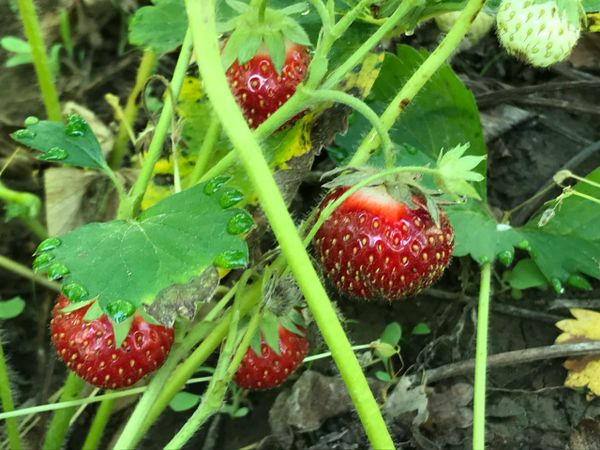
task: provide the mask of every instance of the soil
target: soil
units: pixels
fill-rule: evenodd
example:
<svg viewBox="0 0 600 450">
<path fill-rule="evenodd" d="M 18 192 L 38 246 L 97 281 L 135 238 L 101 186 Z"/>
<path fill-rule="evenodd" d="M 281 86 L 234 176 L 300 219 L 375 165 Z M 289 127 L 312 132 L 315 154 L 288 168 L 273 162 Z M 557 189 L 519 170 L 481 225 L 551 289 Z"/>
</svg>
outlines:
<svg viewBox="0 0 600 450">
<path fill-rule="evenodd" d="M 600 67 L 574 68 L 569 62 L 547 71 L 535 71 L 503 53 L 492 34 L 477 44 L 457 54 L 451 64 L 481 102 L 489 156 L 488 190 L 490 203 L 500 211 L 516 207 L 543 188 L 557 171 L 565 166 L 582 175 L 600 165 L 598 112 L 575 112 L 577 106 L 588 105 L 591 109 L 600 102 L 600 90 L 569 89 L 567 83 L 580 80 L 600 81 Z M 469 260 L 455 260 L 440 283 L 416 298 L 391 304 L 353 302 L 332 292 L 353 343 L 362 344 L 376 340 L 386 325 L 395 321 L 402 325 L 401 359 L 393 362 L 401 373 L 418 374 L 424 370 L 474 357 L 477 269 Z M 566 372 L 558 359 L 492 369 L 489 378 L 487 426 L 489 449 L 567 449 L 600 449 L 600 400 L 587 401 L 582 393 L 563 388 Z M 188 449 L 368 449 L 368 444 L 355 413 L 340 403 L 340 413 L 319 419 L 322 424 L 313 430 L 289 428 L 284 414 L 273 405 L 283 402 L 300 380 L 297 375 L 278 390 L 249 394 L 242 399 L 250 412 L 244 417 L 217 416 L 187 444 Z M 139 53 L 123 45 L 126 10 L 135 6 L 135 1 L 125 2 L 119 12 L 107 1 L 88 2 L 98 14 L 91 14 L 89 9 L 71 13 L 91 27 L 89 34 L 76 29 L 75 46 L 83 51 L 83 60 L 73 66 L 64 65 L 61 74 L 61 98 L 74 101 L 94 111 L 105 124 L 113 121 L 112 113 L 102 96 L 109 91 L 124 99 L 131 86 Z M 65 371 L 55 360 L 47 335 L 48 312 L 53 294 L 5 270 L 0 270 L 0 298 L 22 297 L 29 304 L 24 315 L 2 324 L 2 337 L 10 362 L 17 405 L 46 403 L 50 394 L 60 387 Z M 429 399 L 441 399 L 429 422 L 419 428 L 412 425 L 414 413 L 395 418 L 388 423 L 399 448 L 460 449 L 470 448 L 470 391 L 472 376 L 456 376 L 430 384 Z M 569 316 L 567 308 L 552 308 L 557 296 L 551 291 L 529 290 L 517 301 L 507 292 L 497 292 L 493 298 L 490 333 L 490 354 L 551 345 L 558 334 L 553 322 Z M 30 66 L 0 70 L 0 84 L 4 89 L 0 102 L 0 166 L 10 157 L 14 148 L 8 135 L 20 126 L 25 116 L 44 114 Z M 28 266 L 38 240 L 19 221 L 4 222 L 0 216 L 0 254 Z M 43 195 L 42 175 L 47 166 L 21 153 L 5 170 L 1 180 L 11 187 Z M 146 449 L 162 448 L 191 413 L 167 410 L 139 447 Z M 75 423 L 67 448 L 78 449 L 93 417 L 94 407 L 89 407 Z M 553 106 L 536 106 L 517 99 L 503 100 L 514 87 L 533 86 L 534 98 L 556 100 Z M 3 35 L 20 35 L 19 24 L 7 2 L 0 2 L 0 29 Z M 307 180 L 293 205 L 298 218 L 315 202 L 316 187 Z M 407 40 L 410 44 L 432 48 L 440 37 L 434 26 L 426 25 Z M 101 448 L 107 448 L 127 417 L 130 406 L 125 405 L 112 416 Z M 43 17 L 50 38 L 56 35 L 56 2 L 43 2 Z M 331 384 L 337 373 L 332 361 L 326 360 L 314 364 L 309 368 Z M 561 297 L 585 299 L 600 309 L 600 284 L 592 292 L 568 291 Z M 47 415 L 27 435 L 32 448 L 37 448 Z M 426 336 L 410 335 L 414 325 L 425 321 L 432 331 Z M 167 76 L 174 62 L 167 56 L 162 59 L 160 70 Z M 544 86 L 551 82 L 565 83 L 565 89 L 545 91 Z M 392 391 L 392 387 L 376 386 L 382 402 Z M 314 163 L 318 169 L 330 166 L 325 153 Z M 516 217 L 522 224 L 533 211 L 526 208 Z M 494 132 L 492 125 L 503 121 L 509 124 L 504 130 Z M 324 347 L 313 329 L 315 352 Z M 367 370 L 373 381 L 378 367 Z M 313 403 L 318 417 L 322 403 Z M 202 387 L 193 387 L 190 391 L 202 394 Z M 340 398 L 344 386 L 337 383 Z M 1 52 L 0 67 L 7 56 Z"/>
</svg>

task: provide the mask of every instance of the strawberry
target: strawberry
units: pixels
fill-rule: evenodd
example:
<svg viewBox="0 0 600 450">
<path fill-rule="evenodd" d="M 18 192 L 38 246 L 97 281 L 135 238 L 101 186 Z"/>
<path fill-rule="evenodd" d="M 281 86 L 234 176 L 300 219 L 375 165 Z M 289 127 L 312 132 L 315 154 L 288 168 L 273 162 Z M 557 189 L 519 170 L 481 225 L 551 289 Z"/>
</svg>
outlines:
<svg viewBox="0 0 600 450">
<path fill-rule="evenodd" d="M 268 53 L 262 45 L 259 50 L 250 60 L 240 65 L 236 59 L 226 72 L 230 87 L 239 104 L 250 127 L 255 129 L 272 114 L 295 93 L 297 87 L 302 81 L 307 71 L 307 67 L 310 62 L 310 56 L 305 46 L 287 41 L 285 45 L 286 51 L 283 67 L 279 75 Z M 292 121 L 300 117 L 296 116 Z"/>
<path fill-rule="evenodd" d="M 547 67 L 557 63 L 568 57 L 580 37 L 581 31 L 581 5 L 579 1 L 565 1 L 549 0 L 545 1 L 523 0 L 503 0 L 497 13 L 496 20 L 499 40 L 508 52 L 517 56 L 536 67 Z"/>
<path fill-rule="evenodd" d="M 51 338 L 58 354 L 68 367 L 90 384 L 107 389 L 116 389 L 130 386 L 163 364 L 170 350 L 174 336 L 173 328 L 149 324 L 140 315 L 135 315 L 129 332 L 119 349 L 115 348 L 113 327 L 107 316 L 103 315 L 91 321 L 84 321 L 84 316 L 90 305 L 68 312 L 60 311 L 71 304 L 65 296 L 59 295 L 52 313 L 51 328 Z"/>
<path fill-rule="evenodd" d="M 340 291 L 354 297 L 365 299 L 382 298 L 390 301 L 415 294 L 435 282 L 449 264 L 454 240 L 453 231 L 444 213 L 439 211 L 439 228 L 435 223 L 421 197 L 413 196 L 414 208 L 393 198 L 383 186 L 362 188 L 346 199 L 323 224 L 316 235 L 314 245 L 323 270 Z M 337 199 L 346 191 L 348 187 L 338 187 L 325 197 L 321 204 L 320 209 Z"/>
<path fill-rule="evenodd" d="M 297 334 L 280 325 L 278 329 L 280 354 L 276 353 L 266 342 L 261 332 L 260 355 L 258 355 L 250 346 L 246 352 L 234 377 L 236 384 L 244 389 L 256 390 L 271 389 L 283 383 L 298 367 L 308 352 L 309 345 L 306 336 Z M 298 327 L 303 334 L 304 328 Z"/>
</svg>

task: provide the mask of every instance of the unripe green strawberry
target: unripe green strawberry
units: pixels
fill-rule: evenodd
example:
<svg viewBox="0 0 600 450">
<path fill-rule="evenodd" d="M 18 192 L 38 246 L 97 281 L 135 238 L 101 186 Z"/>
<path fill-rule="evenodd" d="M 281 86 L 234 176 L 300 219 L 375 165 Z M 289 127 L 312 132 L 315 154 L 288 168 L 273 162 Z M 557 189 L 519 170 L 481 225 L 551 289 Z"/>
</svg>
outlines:
<svg viewBox="0 0 600 450">
<path fill-rule="evenodd" d="M 495 22 L 494 18 L 485 12 L 481 11 L 474 20 L 467 34 L 468 40 L 473 44 L 479 42 L 490 30 Z M 452 27 L 456 22 L 461 12 L 448 12 L 435 17 L 436 24 L 440 30 L 445 33 L 449 32 Z"/>
<path fill-rule="evenodd" d="M 547 67 L 567 58 L 577 42 L 581 33 L 580 15 L 581 5 L 579 0 L 503 0 L 496 17 L 499 40 L 508 52 L 517 56 L 534 66 L 541 67 Z"/>
</svg>

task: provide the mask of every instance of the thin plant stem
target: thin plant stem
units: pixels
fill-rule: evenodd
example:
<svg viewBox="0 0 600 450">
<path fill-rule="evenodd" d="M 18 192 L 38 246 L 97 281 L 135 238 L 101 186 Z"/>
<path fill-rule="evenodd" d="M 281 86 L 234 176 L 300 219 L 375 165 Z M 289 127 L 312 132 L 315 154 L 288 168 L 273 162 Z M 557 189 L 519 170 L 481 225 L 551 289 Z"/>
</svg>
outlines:
<svg viewBox="0 0 600 450">
<path fill-rule="evenodd" d="M 119 129 L 112 151 L 110 161 L 110 167 L 117 171 L 121 166 L 126 153 L 131 130 L 135 122 L 139 108 L 138 99 L 144 88 L 147 79 L 153 74 L 156 64 L 157 58 L 157 54 L 147 49 L 143 54 L 142 58 L 138 67 L 135 83 L 130 93 L 125 106 Z"/>
<path fill-rule="evenodd" d="M 491 280 L 491 263 L 485 263 L 481 269 L 481 275 L 479 301 L 477 319 L 476 346 L 474 389 L 473 414 L 473 450 L 483 450 L 485 447 L 485 425 L 486 391 L 487 357 L 488 347 L 488 336 Z"/>
<path fill-rule="evenodd" d="M 484 4 L 485 0 L 469 0 L 459 17 L 454 25 L 439 45 L 419 67 L 409 79 L 388 106 L 380 118 L 384 126 L 389 130 L 401 114 L 422 88 L 453 53 L 469 29 L 473 21 Z M 372 129 L 364 138 L 349 164 L 357 166 L 366 164 L 373 152 L 380 145 L 376 130 Z"/>
<path fill-rule="evenodd" d="M 334 309 L 306 251 L 260 147 L 255 139 L 230 91 L 226 77 L 220 66 L 220 53 L 215 20 L 215 0 L 199 2 L 187 0 L 186 6 L 190 22 L 196 24 L 192 29 L 195 53 L 202 56 L 197 61 L 205 86 L 206 91 L 216 113 L 221 119 L 222 124 L 247 172 L 283 253 L 304 295 L 316 321 L 338 367 L 371 443 L 374 448 L 394 448 L 393 443 L 378 406 Z"/>
<path fill-rule="evenodd" d="M 383 125 L 376 112 L 369 107 L 365 102 L 345 92 L 333 90 L 320 90 L 310 91 L 306 94 L 315 101 L 329 101 L 344 104 L 352 108 L 364 116 L 378 133 L 383 144 L 383 148 L 385 157 L 386 167 L 391 168 L 394 164 L 392 149 L 392 142 L 387 130 Z"/>
<path fill-rule="evenodd" d="M 395 11 L 364 43 L 337 68 L 326 78 L 322 85 L 322 89 L 331 89 L 337 86 L 341 79 L 363 60 L 366 55 L 389 33 L 416 7 L 423 3 L 423 0 L 404 0 Z M 337 23 L 334 33 L 339 34 L 344 23 L 344 18 Z"/>
<path fill-rule="evenodd" d="M 172 372 L 167 370 L 167 381 L 154 380 L 163 373 L 164 365 L 152 380 L 151 385 L 156 384 L 157 388 L 157 396 L 147 401 L 144 407 L 140 407 L 145 396 L 141 399 L 116 444 L 114 448 L 134 448 L 146 432 L 173 398 L 187 382 L 198 368 L 216 349 L 227 334 L 231 311 L 228 311 L 210 331 L 210 334 L 202 333 L 207 325 L 203 322 L 196 326 L 196 332 L 191 330 L 179 347 L 174 355 L 170 355 L 165 366 L 173 356 L 175 364 L 189 352 L 200 340 L 205 338 L 188 357 Z M 258 303 L 262 295 L 261 283 L 257 282 L 250 287 L 244 294 L 244 298 L 240 306 L 240 312 L 242 317 Z"/>
<path fill-rule="evenodd" d="M 100 443 L 104 433 L 104 431 L 111 415 L 115 399 L 111 398 L 102 401 L 97 410 L 93 421 L 91 425 L 86 438 L 82 446 L 82 450 L 96 450 Z"/>
<path fill-rule="evenodd" d="M 189 30 L 184 39 L 171 82 L 169 91 L 162 110 L 139 175 L 128 197 L 129 201 L 124 204 L 120 205 L 119 214 L 119 218 L 126 219 L 135 216 L 148 185 L 152 177 L 154 167 L 160 156 L 166 138 L 172 123 L 172 115 L 174 114 L 173 105 L 174 102 L 170 98 L 171 93 L 175 98 L 179 95 L 185 77 L 190 58 L 192 53 L 191 40 L 191 35 Z"/>
<path fill-rule="evenodd" d="M 218 118 L 213 117 L 206 132 L 205 136 L 200 149 L 198 153 L 196 162 L 191 174 L 190 175 L 187 182 L 188 186 L 192 186 L 199 182 L 205 172 L 214 150 L 220 134 L 221 128 Z"/>
<path fill-rule="evenodd" d="M 2 404 L 2 409 L 4 413 L 14 411 L 14 403 L 11 390 L 11 386 L 2 343 L 0 341 L 0 397 Z M 6 419 L 6 432 L 8 437 L 11 450 L 19 450 L 23 447 L 22 444 L 17 422 L 15 418 Z"/>
<path fill-rule="evenodd" d="M 35 236 L 41 240 L 43 240 L 49 237 L 48 233 L 45 226 L 36 218 L 19 217 L 19 219 Z"/>
<path fill-rule="evenodd" d="M 68 430 L 71 418 L 76 411 L 76 407 L 72 407 L 59 410 L 55 412 L 51 420 L 42 448 L 45 450 L 53 450 L 62 448 L 64 439 Z M 82 389 L 85 385 L 84 381 L 72 372 L 68 373 L 59 402 L 63 402 L 78 399 Z"/>
<path fill-rule="evenodd" d="M 37 274 L 32 270 L 28 267 L 23 265 L 4 256 L 0 255 L 0 267 L 5 269 L 30 280 L 46 288 L 56 292 L 61 292 L 60 284 L 49 280 L 45 277 Z"/>
<path fill-rule="evenodd" d="M 62 116 L 60 104 L 49 60 L 43 38 L 40 25 L 33 0 L 18 0 L 19 11 L 25 34 L 30 45 L 33 62 L 44 104 L 49 121 L 62 121 Z"/>
</svg>

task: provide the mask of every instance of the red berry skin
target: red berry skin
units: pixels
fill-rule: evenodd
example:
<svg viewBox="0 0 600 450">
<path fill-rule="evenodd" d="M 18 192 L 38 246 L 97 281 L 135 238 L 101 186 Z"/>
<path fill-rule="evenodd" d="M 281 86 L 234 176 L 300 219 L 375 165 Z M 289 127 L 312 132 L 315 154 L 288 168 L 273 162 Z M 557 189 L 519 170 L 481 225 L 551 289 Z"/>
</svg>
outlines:
<svg viewBox="0 0 600 450">
<path fill-rule="evenodd" d="M 240 66 L 236 59 L 226 72 L 230 87 L 250 127 L 255 129 L 263 122 L 294 94 L 298 85 L 302 82 L 310 62 L 310 56 L 306 47 L 298 44 L 286 43 L 286 57 L 280 76 L 278 74 L 266 50 L 260 49 L 254 57 L 246 63 Z M 297 120 L 298 116 L 289 121 Z"/>
<path fill-rule="evenodd" d="M 261 355 L 257 355 L 252 348 L 248 348 L 234 377 L 234 381 L 238 386 L 251 390 L 262 390 L 275 388 L 284 382 L 299 366 L 308 352 L 309 344 L 305 336 L 300 336 L 279 325 L 279 355 L 267 344 L 261 336 Z M 299 328 L 303 333 L 304 331 L 300 326 Z"/>
<path fill-rule="evenodd" d="M 449 264 L 454 245 L 454 232 L 446 216 L 440 209 L 440 227 L 436 226 L 421 198 L 414 196 L 415 210 L 394 199 L 383 188 L 367 187 L 359 190 L 346 199 L 322 225 L 315 237 L 314 246 L 323 271 L 342 293 L 361 299 L 384 299 L 390 301 L 413 295 L 437 281 Z M 325 197 L 320 206 L 321 210 L 342 195 L 348 188 L 342 187 L 334 190 Z"/>
<path fill-rule="evenodd" d="M 106 389 L 117 389 L 131 386 L 146 375 L 160 367 L 164 362 L 171 348 L 174 337 L 173 329 L 158 325 L 149 324 L 138 315 L 134 316 L 133 322 L 129 333 L 119 349 L 115 349 L 113 328 L 106 314 L 90 322 L 82 320 L 89 306 L 83 307 L 72 312 L 62 313 L 60 310 L 71 304 L 65 296 L 59 295 L 52 313 L 50 328 L 52 341 L 59 356 L 71 370 L 90 384 Z"/>
</svg>

